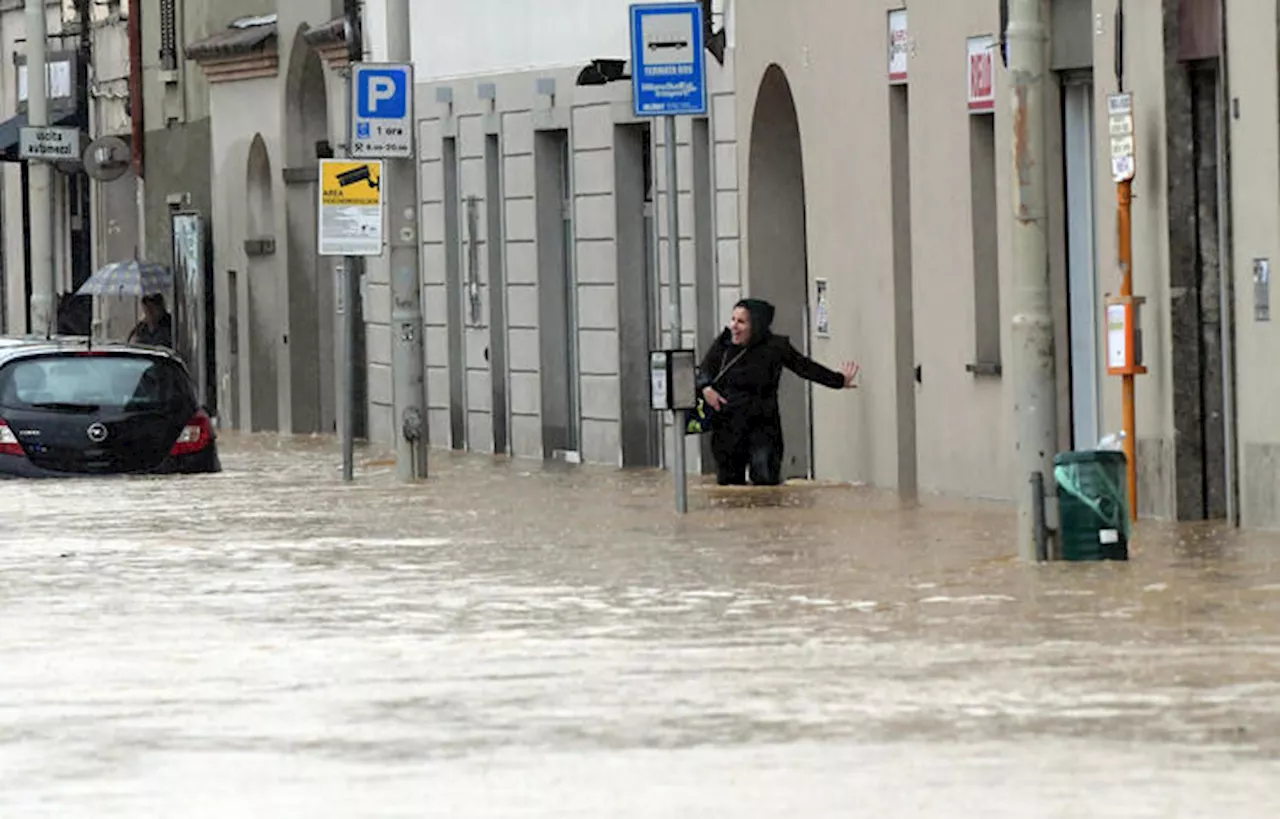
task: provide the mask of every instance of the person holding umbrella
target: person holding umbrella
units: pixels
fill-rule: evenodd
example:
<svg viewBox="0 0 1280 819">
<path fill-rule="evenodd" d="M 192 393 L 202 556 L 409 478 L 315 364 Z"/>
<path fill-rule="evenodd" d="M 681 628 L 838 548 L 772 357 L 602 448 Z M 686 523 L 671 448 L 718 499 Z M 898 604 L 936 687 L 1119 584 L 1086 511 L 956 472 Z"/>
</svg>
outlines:
<svg viewBox="0 0 1280 819">
<path fill-rule="evenodd" d="M 172 318 L 166 307 L 163 295 L 157 293 L 144 296 L 141 301 L 143 313 L 143 317 L 130 334 L 128 342 L 151 346 L 173 348 Z"/>
</svg>

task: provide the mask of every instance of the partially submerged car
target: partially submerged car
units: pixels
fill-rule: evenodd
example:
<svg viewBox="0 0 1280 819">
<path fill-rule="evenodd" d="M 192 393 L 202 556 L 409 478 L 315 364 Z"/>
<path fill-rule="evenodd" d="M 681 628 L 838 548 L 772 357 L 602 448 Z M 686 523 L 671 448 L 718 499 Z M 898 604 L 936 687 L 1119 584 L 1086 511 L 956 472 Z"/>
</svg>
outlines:
<svg viewBox="0 0 1280 819">
<path fill-rule="evenodd" d="M 214 425 L 206 409 L 200 406 L 191 377 L 182 361 L 169 350 L 124 344 L 92 345 L 86 338 L 57 338 L 49 339 L 0 339 L 0 477 L 56 477 L 127 474 L 213 473 L 221 470 Z"/>
</svg>

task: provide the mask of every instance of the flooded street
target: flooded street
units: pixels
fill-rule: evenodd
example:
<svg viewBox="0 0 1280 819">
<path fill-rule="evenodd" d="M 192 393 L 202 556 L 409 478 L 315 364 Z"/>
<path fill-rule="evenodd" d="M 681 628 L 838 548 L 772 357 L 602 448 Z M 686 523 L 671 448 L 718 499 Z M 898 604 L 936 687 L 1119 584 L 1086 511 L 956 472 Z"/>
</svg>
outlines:
<svg viewBox="0 0 1280 819">
<path fill-rule="evenodd" d="M 223 438 L 224 474 L 203 478 L 5 484 L 0 499 L 0 817 L 610 817 L 1272 817 L 1280 814 L 1280 537 L 1143 525 L 1131 564 L 1027 566 L 1017 563 L 1008 507 L 941 502 L 906 511 L 882 493 L 826 487 L 728 493 L 695 488 L 688 519 L 676 520 L 666 477 L 435 454 L 428 486 L 402 487 L 386 462 L 366 462 L 352 487 L 340 483 L 336 445 Z"/>
</svg>

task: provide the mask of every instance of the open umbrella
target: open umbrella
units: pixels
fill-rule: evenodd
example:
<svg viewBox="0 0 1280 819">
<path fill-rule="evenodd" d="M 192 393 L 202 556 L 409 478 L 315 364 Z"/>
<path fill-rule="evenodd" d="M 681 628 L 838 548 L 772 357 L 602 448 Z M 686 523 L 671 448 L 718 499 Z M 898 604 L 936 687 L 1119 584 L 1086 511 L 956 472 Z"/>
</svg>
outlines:
<svg viewBox="0 0 1280 819">
<path fill-rule="evenodd" d="M 164 292 L 172 286 L 173 277 L 170 269 L 164 265 L 132 259 L 108 264 L 96 271 L 77 291 L 77 295 L 103 295 L 140 297 Z"/>
</svg>

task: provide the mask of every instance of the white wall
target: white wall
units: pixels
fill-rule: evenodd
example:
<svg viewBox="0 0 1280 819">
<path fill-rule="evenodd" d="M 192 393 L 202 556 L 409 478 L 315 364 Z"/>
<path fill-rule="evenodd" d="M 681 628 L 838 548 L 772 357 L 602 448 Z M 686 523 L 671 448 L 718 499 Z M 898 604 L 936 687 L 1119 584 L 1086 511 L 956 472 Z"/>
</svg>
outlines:
<svg viewBox="0 0 1280 819">
<path fill-rule="evenodd" d="M 413 55 L 419 83 L 458 77 L 583 64 L 594 58 L 629 58 L 629 31 L 628 8 L 633 0 L 465 0 L 411 0 L 411 14 Z M 368 0 L 365 13 L 372 59 L 385 59 L 386 0 Z M 727 8 L 731 0 L 715 0 L 714 7 L 718 14 Z"/>
</svg>

